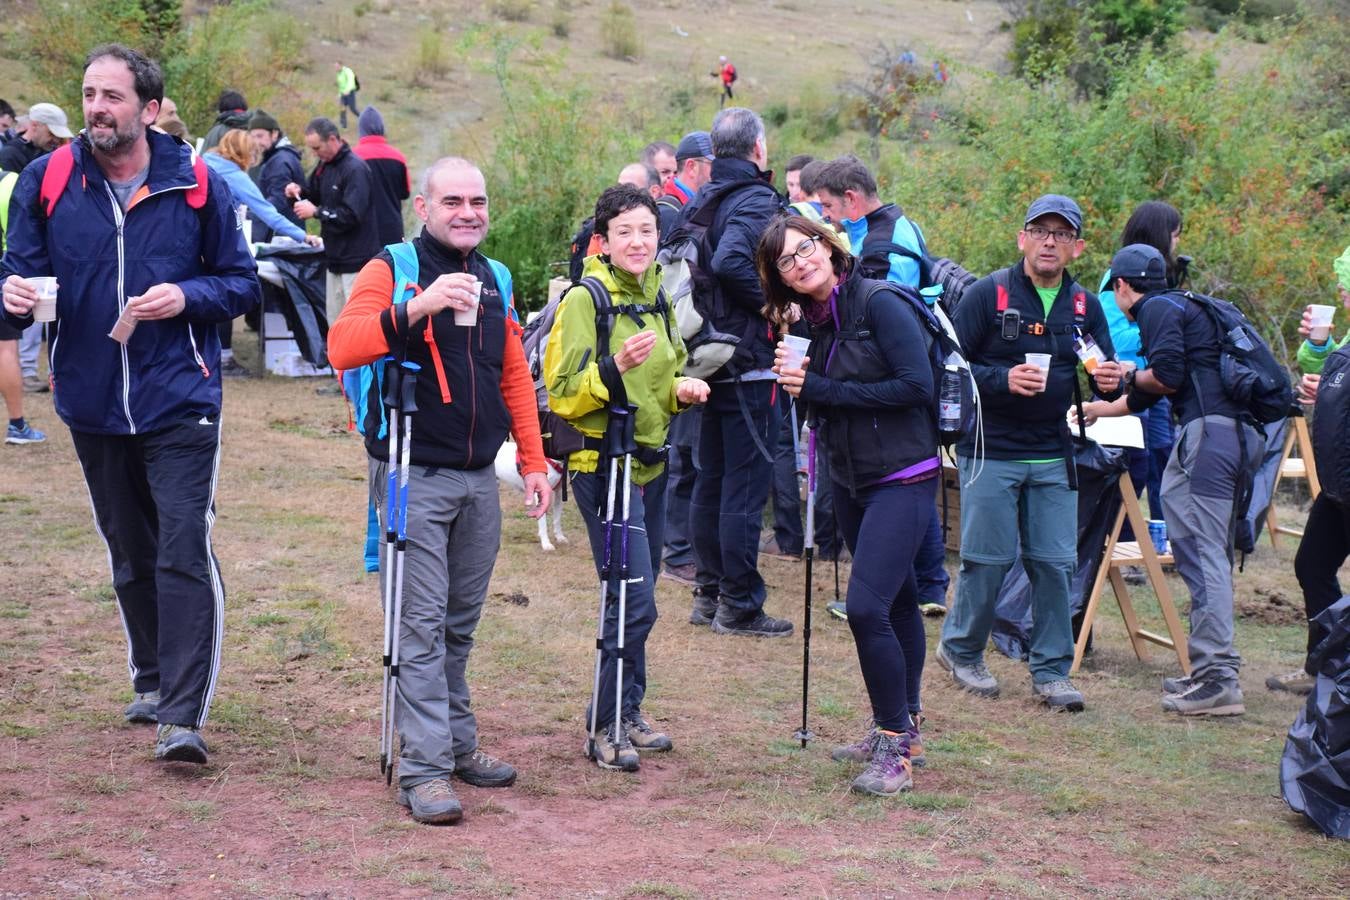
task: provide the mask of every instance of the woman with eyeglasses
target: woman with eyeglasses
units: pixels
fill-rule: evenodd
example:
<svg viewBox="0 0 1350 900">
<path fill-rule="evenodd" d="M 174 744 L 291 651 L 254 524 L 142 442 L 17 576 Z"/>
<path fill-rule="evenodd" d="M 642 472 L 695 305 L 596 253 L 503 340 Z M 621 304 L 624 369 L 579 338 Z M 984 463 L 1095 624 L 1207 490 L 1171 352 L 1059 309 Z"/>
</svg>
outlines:
<svg viewBox="0 0 1350 900">
<path fill-rule="evenodd" d="M 782 325 L 793 320 L 799 312 L 810 328 L 811 346 L 800 369 L 784 366 L 786 347 L 779 345 L 775 370 L 785 391 L 804 402 L 829 459 L 836 519 L 854 560 L 845 602 L 875 725 L 858 743 L 836 749 L 834 758 L 868 763 L 852 784 L 854 791 L 889 797 L 912 787 L 912 764 L 920 758 L 917 725 L 910 712 L 919 708 L 919 688 L 926 648 L 913 565 L 935 501 L 939 467 L 934 378 L 925 346 L 928 339 L 916 312 L 893 284 L 863 278 L 832 228 L 797 215 L 773 221 L 758 244 L 756 261 L 766 299 L 765 316 Z"/>
</svg>

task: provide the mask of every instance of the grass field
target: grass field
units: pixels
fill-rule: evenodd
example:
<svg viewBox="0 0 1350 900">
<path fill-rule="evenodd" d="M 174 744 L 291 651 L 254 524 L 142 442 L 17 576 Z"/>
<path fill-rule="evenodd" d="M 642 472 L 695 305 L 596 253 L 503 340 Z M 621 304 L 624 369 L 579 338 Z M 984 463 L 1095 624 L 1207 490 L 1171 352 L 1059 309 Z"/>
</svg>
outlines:
<svg viewBox="0 0 1350 900">
<path fill-rule="evenodd" d="M 201 768 L 153 763 L 151 728 L 124 725 L 119 710 L 129 698 L 122 633 L 76 460 L 45 394 L 29 404 L 33 419 L 52 433 L 47 444 L 0 451 L 0 896 L 417 896 L 421 895 L 671 897 L 950 895 L 1335 897 L 1349 888 L 1350 848 L 1311 831 L 1278 797 L 1277 762 L 1299 700 L 1265 691 L 1263 678 L 1295 664 L 1304 635 L 1294 616 L 1270 612 L 1296 598 L 1288 541 L 1278 554 L 1264 544 L 1237 583 L 1246 617 L 1238 624 L 1249 713 L 1231 721 L 1179 720 L 1158 710 L 1158 677 L 1172 671 L 1161 651 L 1147 664 L 1135 661 L 1113 608 L 1101 614 L 1096 650 L 1079 679 L 1090 708 L 1078 716 L 1053 715 L 1033 705 L 1023 665 L 991 655 L 1005 695 L 994 703 L 959 694 L 933 665 L 925 682 L 929 767 L 918 771 L 915 792 L 891 801 L 862 798 L 846 790 L 854 771 L 829 759 L 829 746 L 856 737 L 868 715 L 848 629 L 816 609 L 811 724 L 819 739 L 803 752 L 791 739 L 799 709 L 801 643 L 719 637 L 684 623 L 689 598 L 668 581 L 659 585 L 661 617 L 651 638 L 648 714 L 676 740 L 675 753 L 648 759 L 637 776 L 599 772 L 581 756 L 596 607 L 594 578 L 575 508 L 565 515 L 571 542 L 546 556 L 513 496 L 470 674 L 484 747 L 521 768 L 516 787 L 493 791 L 462 787 L 465 823 L 442 830 L 414 825 L 376 774 L 380 622 L 375 579 L 359 565 L 364 519 L 364 455 L 339 400 L 314 396 L 311 383 L 269 377 L 228 383 L 216 543 L 229 596 L 223 671 L 210 725 L 211 765 Z M 770 613 L 801 620 L 801 564 L 766 558 Z M 833 595 L 829 569 L 819 568 L 818 607 Z M 246 364 L 256 362 L 243 333 L 236 342 Z"/>
</svg>

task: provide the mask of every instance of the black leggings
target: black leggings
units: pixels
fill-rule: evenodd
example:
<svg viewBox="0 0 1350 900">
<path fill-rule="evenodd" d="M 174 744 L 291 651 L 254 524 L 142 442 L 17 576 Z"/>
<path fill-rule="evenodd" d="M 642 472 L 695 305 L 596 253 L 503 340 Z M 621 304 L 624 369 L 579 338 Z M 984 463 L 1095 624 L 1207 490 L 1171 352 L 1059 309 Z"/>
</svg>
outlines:
<svg viewBox="0 0 1350 900">
<path fill-rule="evenodd" d="M 890 483 L 863 489 L 854 497 L 838 483 L 833 484 L 836 518 L 853 559 L 846 600 L 849 626 L 855 640 L 859 662 L 878 728 L 903 732 L 920 709 L 920 685 L 926 649 L 926 641 L 913 566 L 934 509 L 937 478 L 912 484 Z"/>
<path fill-rule="evenodd" d="M 1326 635 L 1325 630 L 1311 620 L 1342 597 L 1336 573 L 1350 553 L 1350 510 L 1323 492 L 1313 502 L 1295 559 L 1295 573 L 1304 595 L 1305 607 L 1309 622 L 1308 649 L 1309 654 Z"/>
</svg>

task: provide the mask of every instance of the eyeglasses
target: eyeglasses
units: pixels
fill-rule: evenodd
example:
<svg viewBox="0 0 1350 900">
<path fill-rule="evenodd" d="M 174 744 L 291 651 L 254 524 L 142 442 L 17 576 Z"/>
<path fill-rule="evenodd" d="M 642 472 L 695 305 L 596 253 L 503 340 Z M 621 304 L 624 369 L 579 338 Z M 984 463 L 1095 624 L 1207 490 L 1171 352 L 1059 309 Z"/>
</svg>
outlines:
<svg viewBox="0 0 1350 900">
<path fill-rule="evenodd" d="M 795 264 L 796 259 L 808 259 L 815 251 L 819 238 L 813 236 L 803 240 L 792 253 L 780 257 L 774 262 L 779 273 L 787 273 Z"/>
<path fill-rule="evenodd" d="M 1077 239 L 1077 233 L 1073 231 L 1048 229 L 1042 226 L 1031 226 L 1024 229 L 1026 234 L 1035 241 L 1042 242 L 1049 236 L 1053 236 L 1055 242 L 1059 244 L 1069 244 Z"/>
</svg>

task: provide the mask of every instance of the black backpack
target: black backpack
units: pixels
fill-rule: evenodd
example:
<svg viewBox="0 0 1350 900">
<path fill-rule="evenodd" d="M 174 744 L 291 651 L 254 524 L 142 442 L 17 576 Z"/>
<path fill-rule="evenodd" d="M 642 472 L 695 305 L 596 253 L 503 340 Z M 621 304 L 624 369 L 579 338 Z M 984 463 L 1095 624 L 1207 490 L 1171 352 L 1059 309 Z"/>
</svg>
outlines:
<svg viewBox="0 0 1350 900">
<path fill-rule="evenodd" d="M 859 259 L 859 266 L 866 277 L 885 281 L 890 269 L 890 254 L 896 254 L 915 260 L 918 265 L 920 277 L 919 289 L 941 286 L 941 295 L 939 300 L 948 316 L 954 313 L 967 288 L 979 278 L 949 257 L 931 257 L 921 232 L 910 222 L 919 247 L 917 254 L 912 248 L 893 242 L 880 242 L 866 246 L 866 251 Z"/>
<path fill-rule="evenodd" d="M 935 394 L 932 412 L 937 423 L 939 441 L 944 448 L 950 448 L 966 436 L 974 434 L 978 426 L 977 389 L 969 366 L 953 329 L 943 313 L 932 308 L 910 287 L 880 280 L 868 290 L 865 306 L 878 291 L 888 290 L 902 298 L 912 309 L 928 337 L 927 346 Z M 959 409 L 950 408 L 959 402 Z"/>
<path fill-rule="evenodd" d="M 1276 358 L 1269 345 L 1237 307 L 1230 302 L 1188 291 L 1183 296 L 1201 307 L 1209 316 L 1218 330 L 1220 345 L 1219 375 L 1225 395 L 1241 407 L 1245 414 L 1257 423 L 1266 424 L 1280 421 L 1288 417 L 1294 398 L 1288 371 Z M 1203 408 L 1203 397 L 1196 376 L 1192 371 L 1192 380 Z"/>
<path fill-rule="evenodd" d="M 1311 424 L 1313 450 L 1318 477 L 1323 491 L 1332 499 L 1341 504 L 1350 503 L 1350 345 L 1335 351 L 1326 358 L 1318 387 L 1315 409 Z"/>
</svg>

